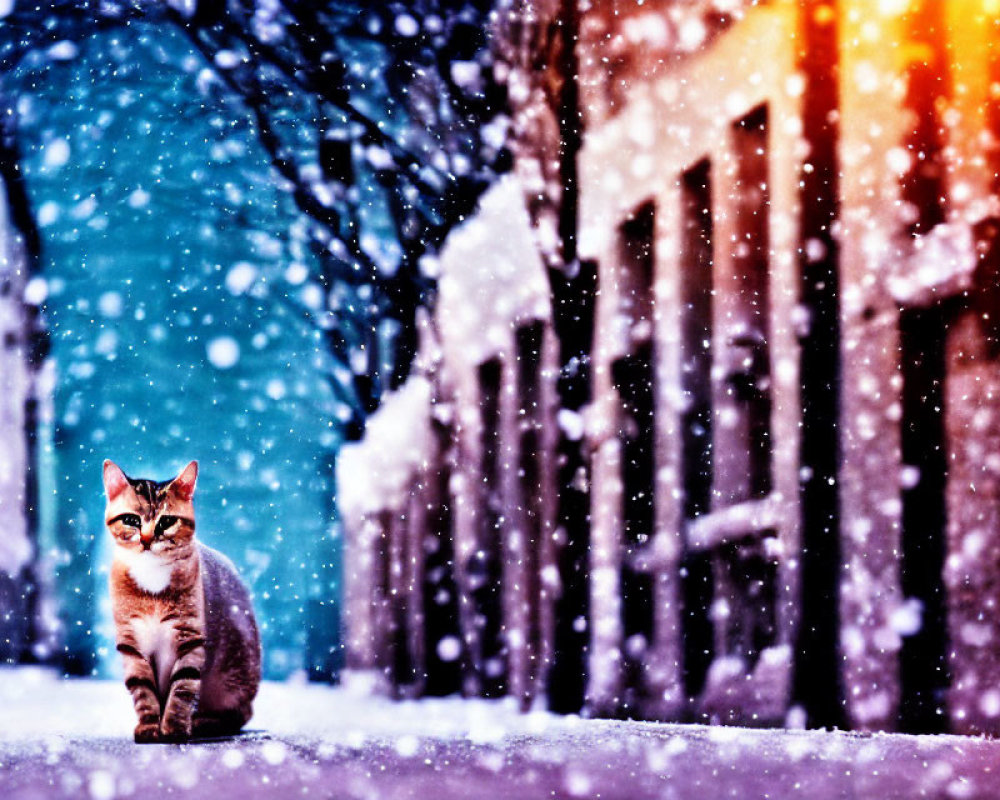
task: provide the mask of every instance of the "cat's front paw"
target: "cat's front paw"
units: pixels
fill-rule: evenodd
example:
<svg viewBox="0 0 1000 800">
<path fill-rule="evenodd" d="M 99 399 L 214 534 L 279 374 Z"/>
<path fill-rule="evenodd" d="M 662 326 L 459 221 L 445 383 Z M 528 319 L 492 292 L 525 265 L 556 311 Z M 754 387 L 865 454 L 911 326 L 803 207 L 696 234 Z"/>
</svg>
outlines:
<svg viewBox="0 0 1000 800">
<path fill-rule="evenodd" d="M 171 719 L 168 718 L 163 720 L 160 726 L 160 734 L 159 741 L 170 743 L 187 742 L 191 737 L 191 720 L 182 721 L 175 718 Z"/>
<path fill-rule="evenodd" d="M 160 741 L 160 730 L 158 722 L 140 722 L 136 727 L 134 731 L 134 740 L 136 744 L 154 743 Z"/>
</svg>

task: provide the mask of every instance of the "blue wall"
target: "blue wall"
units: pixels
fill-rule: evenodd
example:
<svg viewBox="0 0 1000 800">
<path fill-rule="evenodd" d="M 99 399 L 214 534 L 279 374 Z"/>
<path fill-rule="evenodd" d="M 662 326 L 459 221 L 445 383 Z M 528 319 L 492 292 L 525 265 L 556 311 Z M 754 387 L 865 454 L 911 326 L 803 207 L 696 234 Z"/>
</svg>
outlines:
<svg viewBox="0 0 1000 800">
<path fill-rule="evenodd" d="M 110 547 L 102 522 L 101 462 L 111 457 L 133 476 L 167 479 L 194 457 L 202 464 L 196 499 L 198 537 L 227 553 L 243 571 L 256 598 L 268 676 L 280 678 L 304 669 L 327 675 L 338 660 L 339 545 L 332 495 L 332 456 L 339 442 L 338 411 L 326 378 L 333 366 L 311 315 L 322 301 L 305 221 L 278 187 L 244 109 L 220 87 L 178 33 L 133 26 L 75 45 L 64 44 L 22 66 L 9 89 L 17 96 L 25 174 L 43 237 L 43 277 L 29 287 L 35 299 L 44 295 L 57 378 L 43 484 L 43 554 L 55 568 L 66 662 L 73 671 L 112 674 L 118 667 L 113 647 L 106 586 Z"/>
</svg>

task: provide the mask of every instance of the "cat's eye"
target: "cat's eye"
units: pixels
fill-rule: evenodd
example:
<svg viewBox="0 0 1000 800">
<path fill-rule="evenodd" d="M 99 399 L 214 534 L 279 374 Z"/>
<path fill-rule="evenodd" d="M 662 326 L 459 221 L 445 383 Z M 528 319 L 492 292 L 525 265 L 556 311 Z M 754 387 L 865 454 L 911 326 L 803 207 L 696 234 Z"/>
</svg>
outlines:
<svg viewBox="0 0 1000 800">
<path fill-rule="evenodd" d="M 157 522 L 156 530 L 157 534 L 163 534 L 177 523 L 179 519 L 178 517 L 170 515 L 162 515 Z"/>
<path fill-rule="evenodd" d="M 119 522 L 128 527 L 139 528 L 141 524 L 141 521 L 139 516 L 135 514 L 123 514 L 116 518 Z"/>
</svg>

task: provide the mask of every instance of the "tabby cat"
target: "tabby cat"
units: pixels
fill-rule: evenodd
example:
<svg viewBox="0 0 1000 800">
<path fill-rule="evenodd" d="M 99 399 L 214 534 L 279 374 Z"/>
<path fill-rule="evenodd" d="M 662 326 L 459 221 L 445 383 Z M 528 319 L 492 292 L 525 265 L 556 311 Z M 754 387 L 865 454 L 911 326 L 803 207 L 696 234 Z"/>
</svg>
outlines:
<svg viewBox="0 0 1000 800">
<path fill-rule="evenodd" d="M 115 544 L 110 579 L 117 648 L 124 658 L 125 685 L 131 693 L 138 719 L 134 734 L 135 742 L 185 741 L 192 736 L 228 735 L 238 732 L 249 719 L 260 679 L 260 643 L 248 592 L 228 558 L 195 540 L 193 497 L 198 470 L 197 462 L 191 462 L 174 480 L 163 482 L 130 478 L 112 461 L 104 461 L 103 477 L 107 500 L 105 520 Z"/>
</svg>

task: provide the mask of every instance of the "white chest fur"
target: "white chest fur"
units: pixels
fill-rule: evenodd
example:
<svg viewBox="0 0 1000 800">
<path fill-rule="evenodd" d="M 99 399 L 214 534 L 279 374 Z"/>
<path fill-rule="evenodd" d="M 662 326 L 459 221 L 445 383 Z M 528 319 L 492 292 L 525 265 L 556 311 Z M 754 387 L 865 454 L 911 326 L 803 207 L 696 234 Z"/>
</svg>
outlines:
<svg viewBox="0 0 1000 800">
<path fill-rule="evenodd" d="M 131 621 L 131 625 L 137 648 L 148 660 L 156 671 L 155 680 L 161 691 L 169 687 L 169 677 L 174 667 L 175 652 L 173 645 L 173 623 L 165 622 L 154 616 L 136 617 Z"/>
<path fill-rule="evenodd" d="M 140 588 L 152 594 L 160 594 L 169 584 L 172 572 L 172 565 L 163 561 L 158 554 L 148 551 L 137 552 L 120 547 L 115 547 L 114 558 L 125 566 L 133 579 Z"/>
</svg>

